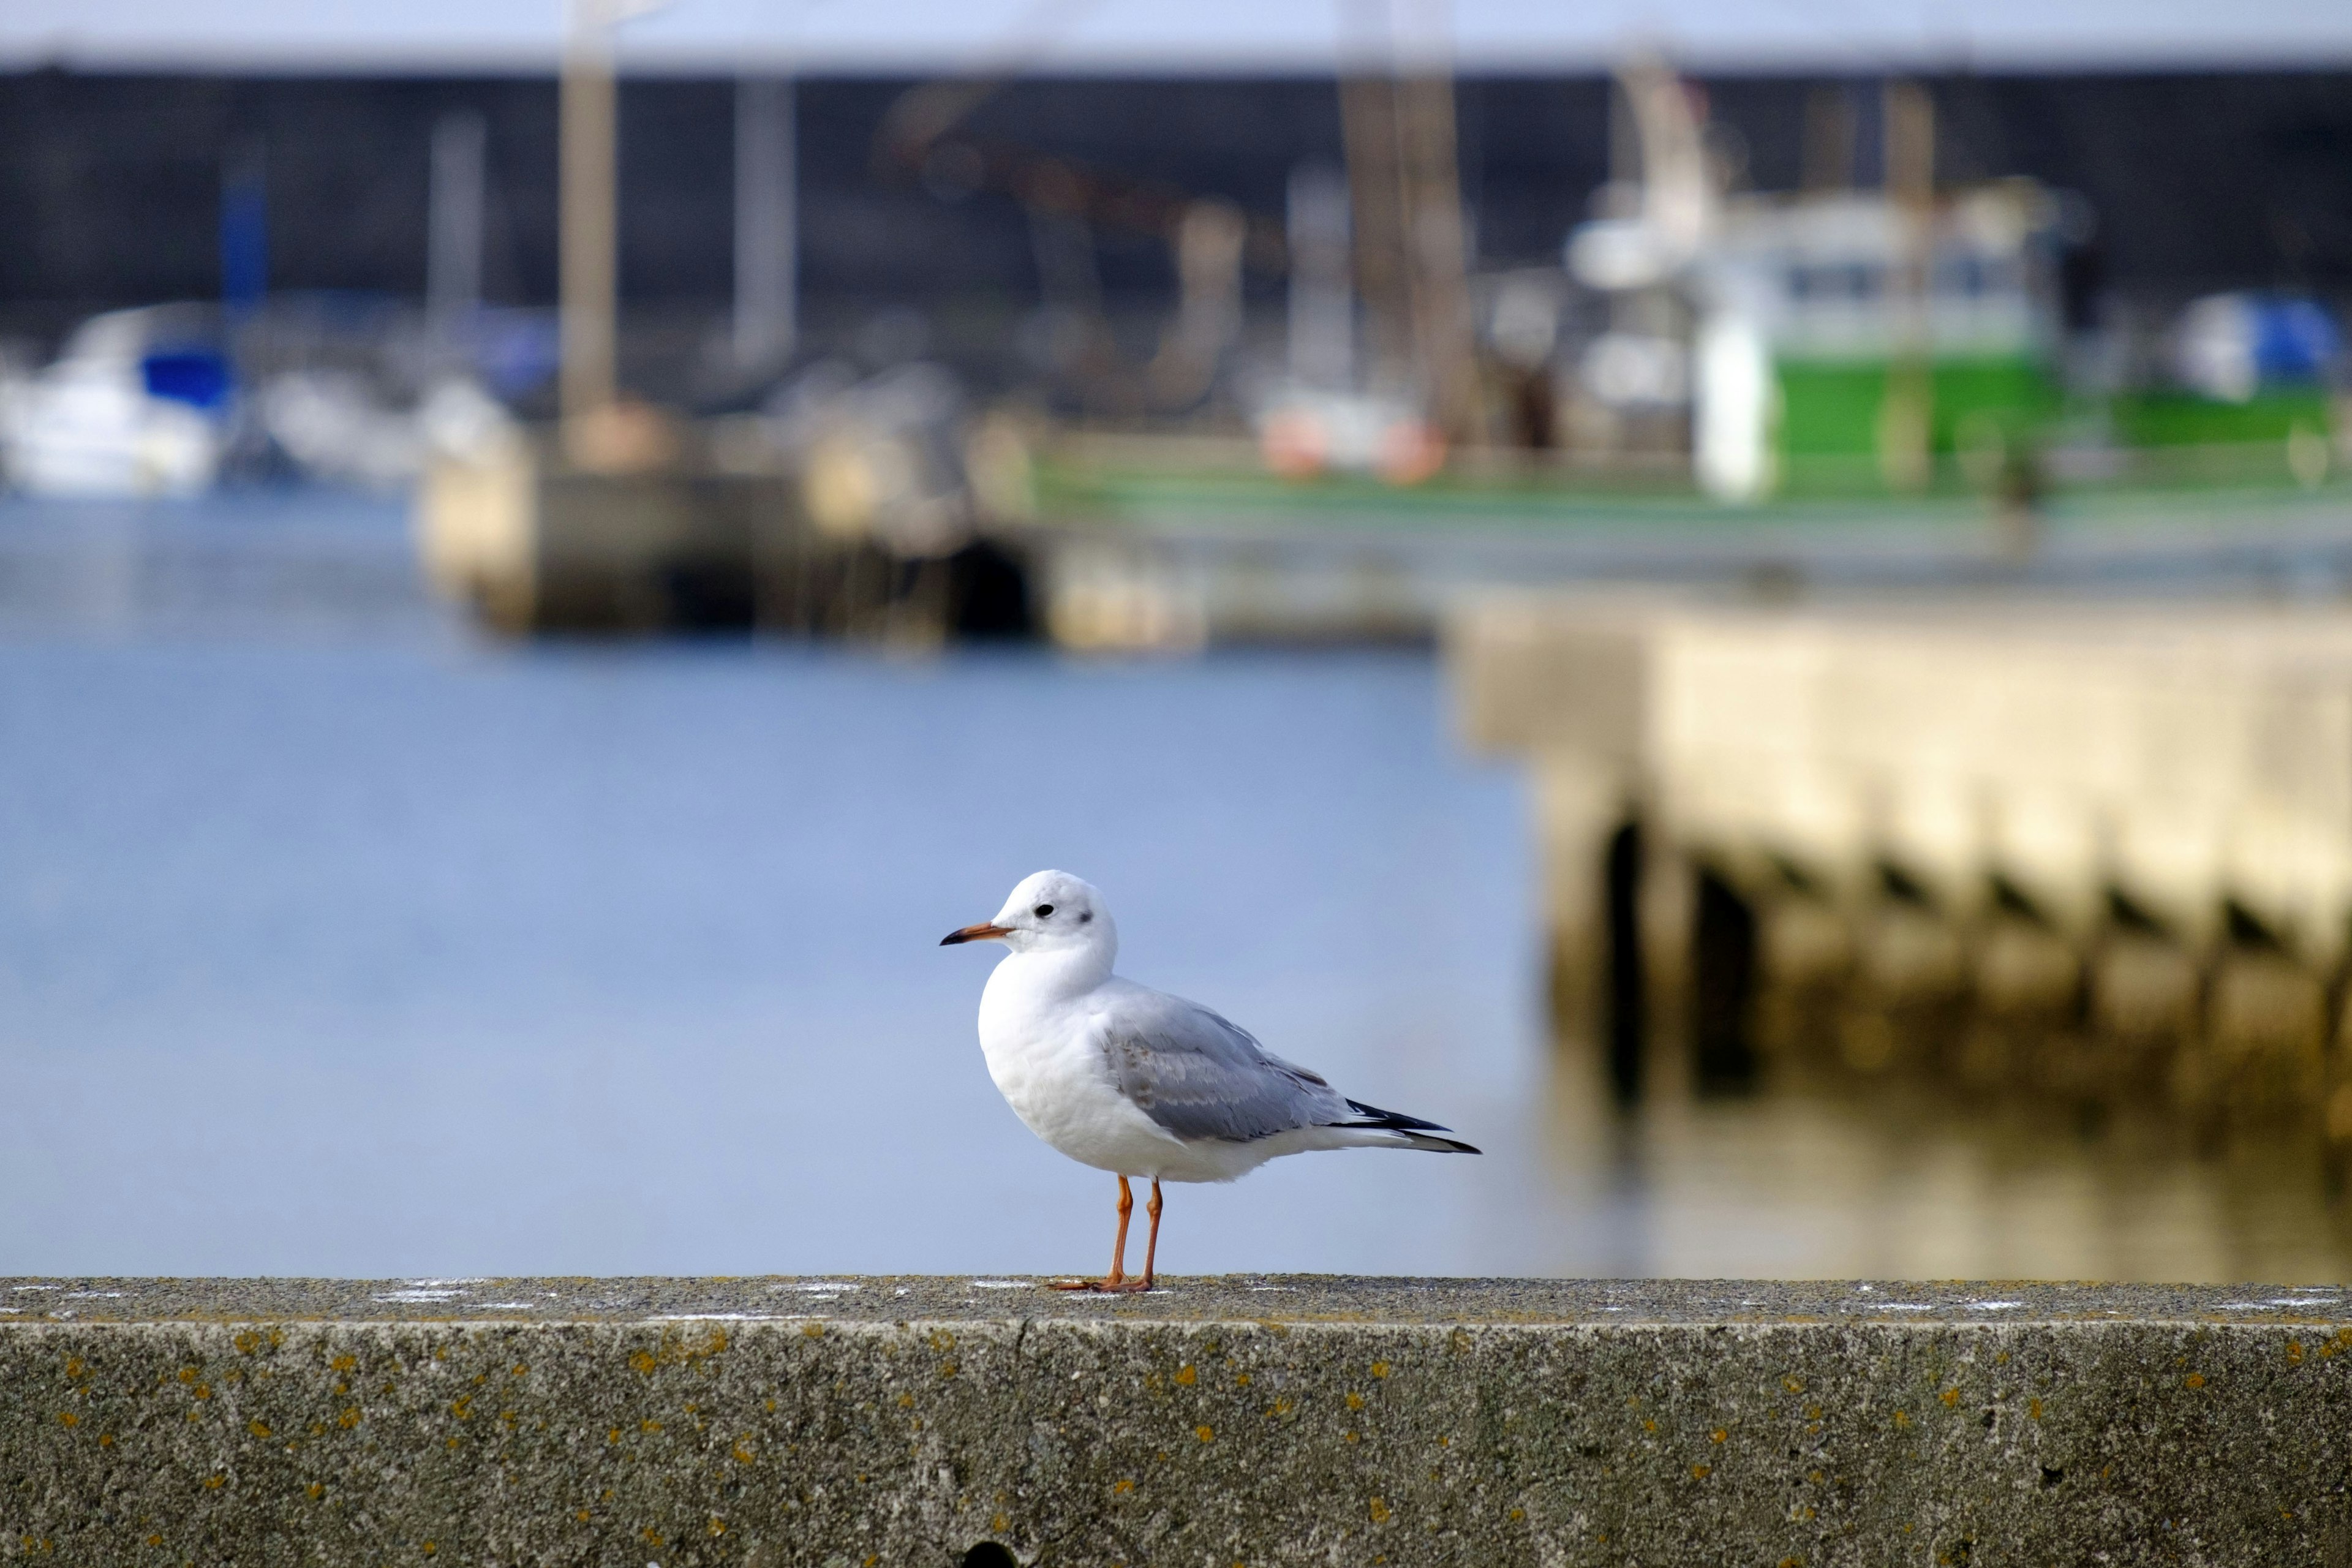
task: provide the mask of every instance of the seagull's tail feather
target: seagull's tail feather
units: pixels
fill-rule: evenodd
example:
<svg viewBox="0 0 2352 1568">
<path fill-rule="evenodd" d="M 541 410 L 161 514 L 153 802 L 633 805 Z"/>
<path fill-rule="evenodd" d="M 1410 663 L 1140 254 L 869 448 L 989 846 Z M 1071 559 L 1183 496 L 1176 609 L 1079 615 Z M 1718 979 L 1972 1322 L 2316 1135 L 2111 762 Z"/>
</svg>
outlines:
<svg viewBox="0 0 2352 1568">
<path fill-rule="evenodd" d="M 1483 1152 L 1473 1145 L 1447 1137 L 1433 1136 L 1450 1131 L 1437 1123 L 1402 1113 L 1387 1110 L 1350 1100 L 1346 1103 L 1362 1119 L 1339 1124 L 1345 1127 L 1393 1133 L 1401 1146 L 1434 1152 L 1446 1152 L 1476 1154 Z"/>
</svg>

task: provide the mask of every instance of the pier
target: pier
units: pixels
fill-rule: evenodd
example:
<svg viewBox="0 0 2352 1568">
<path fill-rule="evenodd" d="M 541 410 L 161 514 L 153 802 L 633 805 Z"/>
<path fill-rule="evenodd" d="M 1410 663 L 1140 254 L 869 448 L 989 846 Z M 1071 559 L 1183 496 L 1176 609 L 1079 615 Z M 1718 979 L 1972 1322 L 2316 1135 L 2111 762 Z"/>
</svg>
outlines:
<svg viewBox="0 0 2352 1568">
<path fill-rule="evenodd" d="M 1806 1061 L 1848 1076 L 1920 1071 L 1984 1093 L 2163 1105 L 2207 1138 L 2235 1128 L 2318 1136 L 2336 1160 L 2352 1139 L 2352 1081 L 2338 1038 L 2352 918 L 2352 619 L 2335 610 L 2185 603 L 1895 601 L 1784 609 L 1656 596 L 1643 602 L 1536 595 L 1487 597 L 1456 617 L 1449 639 L 1465 731 L 1477 745 L 1527 757 L 1535 772 L 1560 1006 L 1599 1017 L 1622 1088 L 1633 1089 L 1654 1040 L 1645 1005 L 1677 1011 L 1693 1072 L 1730 1083 Z"/>
</svg>

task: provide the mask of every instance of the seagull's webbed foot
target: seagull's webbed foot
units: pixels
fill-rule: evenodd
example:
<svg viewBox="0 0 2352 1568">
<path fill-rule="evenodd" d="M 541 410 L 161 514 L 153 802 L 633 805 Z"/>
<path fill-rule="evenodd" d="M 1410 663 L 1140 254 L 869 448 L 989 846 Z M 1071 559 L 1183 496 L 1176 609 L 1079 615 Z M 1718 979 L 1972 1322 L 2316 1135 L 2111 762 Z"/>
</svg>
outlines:
<svg viewBox="0 0 2352 1568">
<path fill-rule="evenodd" d="M 1140 1278 L 1126 1276 L 1123 1265 L 1125 1243 L 1133 1200 L 1127 1176 L 1120 1174 L 1118 1180 L 1118 1222 L 1112 1267 L 1107 1276 L 1100 1280 L 1075 1279 L 1046 1281 L 1049 1289 L 1113 1293 L 1146 1293 L 1154 1288 L 1152 1260 L 1156 1253 L 1156 1237 L 1160 1207 L 1159 1178 L 1153 1178 L 1152 1195 L 1146 1208 L 1151 1222 L 1151 1237 L 1144 1271 Z"/>
</svg>

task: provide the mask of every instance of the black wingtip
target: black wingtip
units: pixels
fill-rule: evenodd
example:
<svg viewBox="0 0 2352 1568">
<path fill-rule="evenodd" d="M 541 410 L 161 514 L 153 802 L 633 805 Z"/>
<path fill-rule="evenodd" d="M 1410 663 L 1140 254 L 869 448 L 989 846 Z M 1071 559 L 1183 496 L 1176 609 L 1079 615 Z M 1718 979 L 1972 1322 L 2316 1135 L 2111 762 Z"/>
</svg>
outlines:
<svg viewBox="0 0 2352 1568">
<path fill-rule="evenodd" d="M 1349 1108 L 1366 1120 L 1346 1125 L 1397 1131 L 1445 1132 L 1452 1130 L 1433 1121 L 1350 1100 L 1346 1101 Z"/>
</svg>

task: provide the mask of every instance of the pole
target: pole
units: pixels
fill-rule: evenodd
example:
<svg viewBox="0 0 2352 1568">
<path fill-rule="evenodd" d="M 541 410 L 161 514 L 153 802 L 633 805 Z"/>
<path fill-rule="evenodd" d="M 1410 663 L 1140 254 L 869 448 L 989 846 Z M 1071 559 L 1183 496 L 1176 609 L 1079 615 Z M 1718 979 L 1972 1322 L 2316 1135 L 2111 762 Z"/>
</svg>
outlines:
<svg viewBox="0 0 2352 1568">
<path fill-rule="evenodd" d="M 749 371 L 772 367 L 789 355 L 796 339 L 797 240 L 796 94 L 793 79 L 743 78 L 736 88 L 736 132 L 733 348 L 738 365 Z"/>
<path fill-rule="evenodd" d="M 1929 312 L 1932 256 L 1934 121 L 1933 100 L 1924 84 L 1898 80 L 1886 83 L 1884 103 L 1885 193 L 1895 219 L 1895 243 L 1890 283 L 1891 353 L 1879 431 L 1882 474 L 1892 489 L 1912 494 L 1926 490 L 1932 474 L 1932 324 Z"/>
<path fill-rule="evenodd" d="M 1354 304 L 1349 272 L 1349 219 L 1348 189 L 1342 175 L 1318 165 L 1304 164 L 1293 169 L 1288 184 L 1288 363 L 1290 378 L 1300 385 L 1345 390 L 1353 383 Z"/>
<path fill-rule="evenodd" d="M 433 130 L 429 201 L 426 292 L 428 319 L 436 331 L 446 335 L 480 304 L 484 231 L 486 123 L 479 112 L 456 111 L 441 117 Z"/>
<path fill-rule="evenodd" d="M 596 0 L 573 0 L 561 87 L 560 400 L 565 446 L 576 461 L 593 454 L 595 427 L 614 400 L 617 300 L 616 216 L 616 94 L 608 22 Z"/>
</svg>

